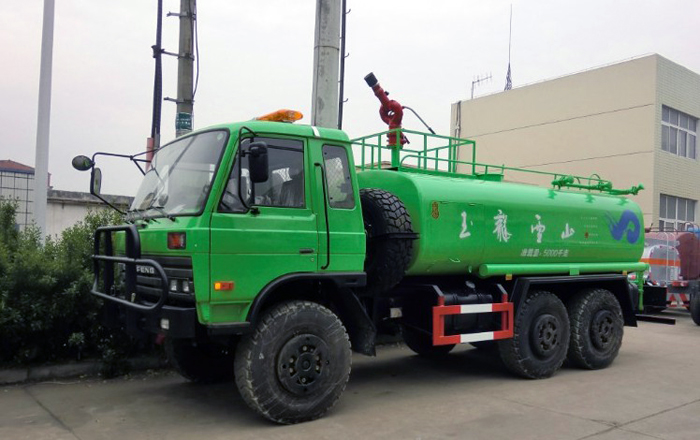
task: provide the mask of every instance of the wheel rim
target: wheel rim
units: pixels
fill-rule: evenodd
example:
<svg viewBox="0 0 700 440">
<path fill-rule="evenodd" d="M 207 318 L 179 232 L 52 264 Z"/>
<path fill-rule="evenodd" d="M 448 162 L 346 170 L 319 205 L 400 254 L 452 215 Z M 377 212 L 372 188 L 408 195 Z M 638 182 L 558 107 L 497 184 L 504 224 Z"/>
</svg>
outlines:
<svg viewBox="0 0 700 440">
<path fill-rule="evenodd" d="M 318 390 L 328 373 L 330 368 L 329 352 L 327 344 L 320 337 L 310 334 L 302 334 L 294 337 L 285 344 L 280 351 L 277 363 L 277 371 L 278 379 L 284 388 L 292 394 L 300 396 L 307 396 Z"/>
<path fill-rule="evenodd" d="M 532 345 L 534 353 L 541 358 L 547 358 L 554 355 L 559 345 L 559 328 L 560 330 L 559 320 L 554 316 L 549 314 L 545 314 L 536 319 L 533 326 L 532 339 Z"/>
<path fill-rule="evenodd" d="M 594 318 L 591 324 L 591 340 L 595 348 L 602 350 L 607 349 L 615 340 L 616 329 L 615 316 L 610 310 L 602 310 L 595 314 Z"/>
</svg>

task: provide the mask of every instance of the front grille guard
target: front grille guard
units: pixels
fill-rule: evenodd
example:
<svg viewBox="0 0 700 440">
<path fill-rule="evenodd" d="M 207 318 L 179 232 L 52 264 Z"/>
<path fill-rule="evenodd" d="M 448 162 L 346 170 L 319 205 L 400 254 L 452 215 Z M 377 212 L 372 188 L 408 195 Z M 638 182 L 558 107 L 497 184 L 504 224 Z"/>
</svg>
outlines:
<svg viewBox="0 0 700 440">
<path fill-rule="evenodd" d="M 101 298 L 114 303 L 120 304 L 143 313 L 153 313 L 159 311 L 166 302 L 168 295 L 168 288 L 167 277 L 163 268 L 157 261 L 150 259 L 141 259 L 140 237 L 136 225 L 123 225 L 119 226 L 108 226 L 98 228 L 95 233 L 93 262 L 94 274 L 94 282 L 91 293 Z M 158 277 L 160 277 L 162 291 L 157 302 L 146 304 L 137 303 L 136 276 L 136 265 L 153 267 Z M 115 263 L 124 263 L 124 278 L 125 292 L 128 298 L 120 298 L 115 291 L 115 284 L 114 275 Z M 114 256 L 113 232 L 125 232 L 125 257 Z M 104 240 L 104 255 L 100 252 Z M 101 262 L 104 267 L 100 267 Z"/>
</svg>

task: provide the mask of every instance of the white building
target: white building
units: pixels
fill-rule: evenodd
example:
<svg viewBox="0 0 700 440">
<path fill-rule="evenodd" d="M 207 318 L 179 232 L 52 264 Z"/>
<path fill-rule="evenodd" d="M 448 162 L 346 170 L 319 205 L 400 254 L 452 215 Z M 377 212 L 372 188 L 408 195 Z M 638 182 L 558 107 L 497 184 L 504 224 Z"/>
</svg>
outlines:
<svg viewBox="0 0 700 440">
<path fill-rule="evenodd" d="M 60 235 L 62 231 L 84 219 L 89 210 L 111 209 L 89 193 L 55 190 L 49 187 L 47 195 L 47 217 L 46 232 L 48 236 Z M 0 198 L 17 201 L 18 206 L 16 217 L 16 226 L 20 230 L 33 223 L 33 206 L 34 168 L 9 160 L 0 160 Z M 127 208 L 131 203 L 132 197 L 104 195 L 113 204 L 121 208 Z"/>
<path fill-rule="evenodd" d="M 477 161 L 530 169 L 586 176 L 596 173 L 613 182 L 616 188 L 627 188 L 642 182 L 646 189 L 633 198 L 641 205 L 647 226 L 684 228 L 687 222 L 700 222 L 697 202 L 700 197 L 700 168 L 697 135 L 700 112 L 700 75 L 659 55 L 654 54 L 506 91 L 453 104 L 451 130 L 453 135 L 477 141 Z M 505 179 L 543 183 L 543 179 L 507 173 Z M 467 161 L 472 152 L 460 151 L 460 157 Z"/>
</svg>

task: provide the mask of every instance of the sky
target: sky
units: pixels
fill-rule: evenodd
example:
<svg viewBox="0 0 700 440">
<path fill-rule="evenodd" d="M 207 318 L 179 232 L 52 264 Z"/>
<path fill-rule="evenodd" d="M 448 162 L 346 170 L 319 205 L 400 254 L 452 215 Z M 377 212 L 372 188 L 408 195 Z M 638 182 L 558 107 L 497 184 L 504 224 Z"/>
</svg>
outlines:
<svg viewBox="0 0 700 440">
<path fill-rule="evenodd" d="M 700 3 L 696 0 L 482 0 L 347 0 L 348 5 L 344 121 L 343 128 L 353 138 L 385 130 L 378 114 L 378 102 L 362 78 L 371 71 L 398 102 L 415 110 L 440 134 L 449 134 L 451 103 L 470 98 L 473 79 L 490 75 L 492 79 L 477 85 L 475 97 L 503 91 L 508 64 L 509 14 L 513 10 L 511 60 L 513 87 L 517 87 L 655 52 L 696 72 L 700 72 Z M 56 0 L 53 65 L 49 169 L 54 190 L 88 191 L 89 173 L 76 172 L 70 165 L 72 156 L 102 151 L 129 154 L 144 151 L 151 124 L 154 64 L 151 47 L 155 42 L 157 0 Z M 281 108 L 299 109 L 305 116 L 300 123 L 310 122 L 311 110 L 315 0 L 197 0 L 200 59 L 199 83 L 194 106 L 194 128 L 248 119 Z M 43 0 L 0 0 L 0 98 L 0 156 L 34 167 L 35 156 Z M 134 195 L 141 176 L 133 165 L 116 159 L 101 159 L 104 193 Z M 163 57 L 163 96 L 176 97 L 177 59 Z M 164 18 L 163 48 L 169 52 L 178 52 L 178 18 Z M 175 104 L 163 102 L 162 144 L 174 138 Z M 406 114 L 403 127 L 419 130 L 423 128 L 414 115 Z M 179 10 L 179 0 L 164 0 L 164 12 Z"/>
</svg>

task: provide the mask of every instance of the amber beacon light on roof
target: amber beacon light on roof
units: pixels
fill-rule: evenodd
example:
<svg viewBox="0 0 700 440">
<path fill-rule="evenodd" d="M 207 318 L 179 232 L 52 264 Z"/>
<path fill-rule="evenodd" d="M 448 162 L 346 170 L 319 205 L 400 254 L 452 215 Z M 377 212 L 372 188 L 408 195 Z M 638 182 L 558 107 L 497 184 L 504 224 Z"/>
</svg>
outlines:
<svg viewBox="0 0 700 440">
<path fill-rule="evenodd" d="M 257 120 L 275 122 L 283 122 L 292 123 L 299 120 L 303 118 L 303 114 L 298 111 L 285 109 L 281 109 L 253 119 Z"/>
</svg>

